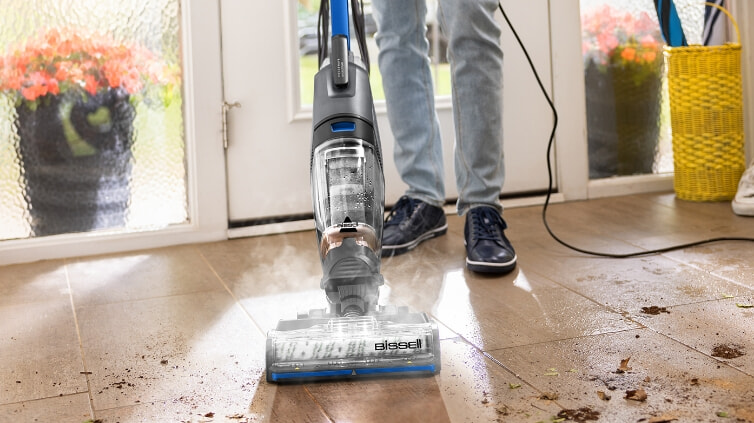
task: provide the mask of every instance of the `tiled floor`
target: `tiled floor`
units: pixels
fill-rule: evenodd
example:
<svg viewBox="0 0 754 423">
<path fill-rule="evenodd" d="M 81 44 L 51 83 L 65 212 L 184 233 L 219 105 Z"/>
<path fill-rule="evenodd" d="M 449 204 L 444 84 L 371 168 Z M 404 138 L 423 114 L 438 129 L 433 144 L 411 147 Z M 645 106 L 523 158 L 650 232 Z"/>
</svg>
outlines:
<svg viewBox="0 0 754 423">
<path fill-rule="evenodd" d="M 325 299 L 318 287 L 321 273 L 313 231 L 112 255 L 0 267 L 0 422 L 8 422 L 234 422 L 553 422 L 564 409 L 577 421 L 577 409 L 607 422 L 701 421 L 708 422 L 754 421 L 754 307 L 754 245 L 750 242 L 725 242 L 625 260 L 590 257 L 567 249 L 550 238 L 541 223 L 541 207 L 507 209 L 508 234 L 518 251 L 519 267 L 505 277 L 480 276 L 464 270 L 463 220 L 450 215 L 448 235 L 425 243 L 411 253 L 382 261 L 387 284 L 380 300 L 429 312 L 441 325 L 443 371 L 439 376 L 275 386 L 264 382 L 264 334 L 282 318 L 295 318 L 296 311 L 323 307 Z M 728 203 L 703 204 L 677 201 L 672 194 L 648 194 L 553 205 L 548 219 L 556 234 L 580 247 L 620 253 L 653 248 L 715 236 L 754 236 L 754 219 L 733 216 Z M 716 357 L 723 346 L 742 355 L 731 358 Z M 643 401 L 626 399 L 628 390 L 647 394 Z M 642 309 L 654 306 L 660 314 L 647 314 Z"/>
</svg>

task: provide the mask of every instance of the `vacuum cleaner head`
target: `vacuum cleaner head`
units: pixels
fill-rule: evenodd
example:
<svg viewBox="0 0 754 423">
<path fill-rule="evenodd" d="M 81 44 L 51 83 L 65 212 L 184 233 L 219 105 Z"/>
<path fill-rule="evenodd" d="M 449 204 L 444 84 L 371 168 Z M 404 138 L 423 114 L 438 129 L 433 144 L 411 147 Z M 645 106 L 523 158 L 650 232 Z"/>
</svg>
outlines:
<svg viewBox="0 0 754 423">
<path fill-rule="evenodd" d="M 376 314 L 356 317 L 327 317 L 322 310 L 315 310 L 295 320 L 280 321 L 276 330 L 268 332 L 267 347 L 267 381 L 272 382 L 296 382 L 327 379 L 378 376 L 397 374 L 430 375 L 440 372 L 440 351 L 437 325 L 423 313 L 410 313 L 406 307 L 397 308 L 388 306 L 380 309 Z"/>
</svg>

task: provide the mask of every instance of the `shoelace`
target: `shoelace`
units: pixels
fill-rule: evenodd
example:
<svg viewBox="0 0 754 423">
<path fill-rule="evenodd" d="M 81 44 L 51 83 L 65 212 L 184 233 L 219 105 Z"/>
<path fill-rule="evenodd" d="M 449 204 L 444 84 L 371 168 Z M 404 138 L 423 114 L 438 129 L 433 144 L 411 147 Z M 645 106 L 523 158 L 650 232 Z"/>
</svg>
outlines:
<svg viewBox="0 0 754 423">
<path fill-rule="evenodd" d="M 485 207 L 478 208 L 472 209 L 468 212 L 471 214 L 472 224 L 472 239 L 479 240 L 488 240 L 502 242 L 502 230 L 506 228 L 506 226 L 502 218 L 498 212 L 491 208 Z"/>
<path fill-rule="evenodd" d="M 398 225 L 410 217 L 413 213 L 418 202 L 406 196 L 402 196 L 392 209 L 385 222 L 385 226 Z"/>
</svg>

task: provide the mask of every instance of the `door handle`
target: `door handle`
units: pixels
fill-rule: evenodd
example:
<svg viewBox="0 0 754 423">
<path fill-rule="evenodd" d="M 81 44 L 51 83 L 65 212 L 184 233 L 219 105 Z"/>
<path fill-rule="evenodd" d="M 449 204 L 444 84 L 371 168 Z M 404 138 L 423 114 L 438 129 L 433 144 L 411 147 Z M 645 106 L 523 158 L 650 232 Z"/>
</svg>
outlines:
<svg viewBox="0 0 754 423">
<path fill-rule="evenodd" d="M 227 102 L 223 102 L 222 109 L 222 129 L 223 143 L 223 147 L 227 150 L 229 145 L 227 127 L 227 117 L 228 111 L 234 108 L 238 107 L 238 108 L 242 107 L 240 102 L 229 103 Z"/>
</svg>

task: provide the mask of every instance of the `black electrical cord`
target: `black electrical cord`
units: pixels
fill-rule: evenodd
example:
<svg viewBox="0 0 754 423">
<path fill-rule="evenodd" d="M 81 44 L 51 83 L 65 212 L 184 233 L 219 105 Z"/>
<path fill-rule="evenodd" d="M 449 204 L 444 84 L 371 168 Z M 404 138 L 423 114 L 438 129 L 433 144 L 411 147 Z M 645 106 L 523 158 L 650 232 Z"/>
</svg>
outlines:
<svg viewBox="0 0 754 423">
<path fill-rule="evenodd" d="M 528 52 L 504 10 L 501 3 L 497 3 L 504 19 L 511 30 L 526 58 L 538 84 L 553 113 L 553 125 L 548 144 L 547 153 L 548 186 L 547 193 L 542 213 L 542 218 L 544 226 L 551 237 L 559 243 L 568 248 L 578 252 L 590 255 L 613 258 L 629 258 L 662 253 L 715 242 L 728 241 L 745 241 L 754 242 L 754 238 L 740 237 L 720 237 L 707 239 L 699 241 L 676 245 L 663 248 L 631 253 L 619 254 L 608 253 L 592 251 L 574 246 L 564 241 L 553 233 L 547 221 L 547 211 L 553 189 L 553 175 L 551 162 L 550 158 L 558 122 L 558 118 L 557 111 L 554 104 L 546 90 Z"/>
</svg>

